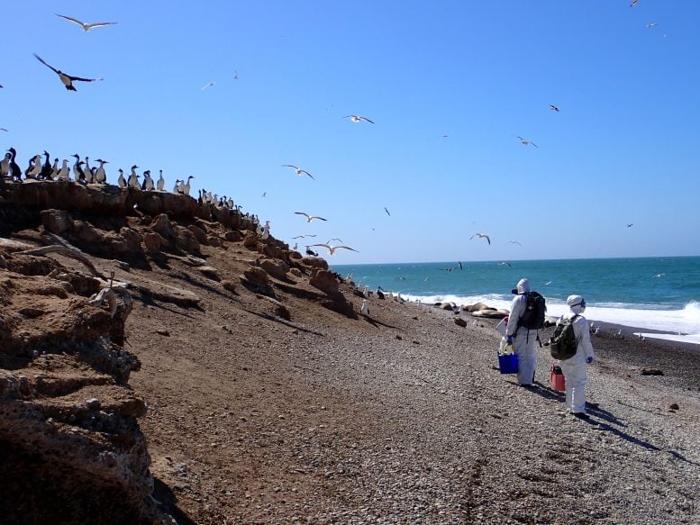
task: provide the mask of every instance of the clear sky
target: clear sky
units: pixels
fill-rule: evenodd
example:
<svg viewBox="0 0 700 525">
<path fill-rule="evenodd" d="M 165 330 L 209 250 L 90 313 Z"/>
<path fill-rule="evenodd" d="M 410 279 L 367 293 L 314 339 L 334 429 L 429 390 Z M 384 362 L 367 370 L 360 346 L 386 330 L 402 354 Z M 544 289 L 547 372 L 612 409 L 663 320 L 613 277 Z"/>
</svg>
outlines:
<svg viewBox="0 0 700 525">
<path fill-rule="evenodd" d="M 46 149 L 61 159 L 74 153 L 111 160 L 109 178 L 116 181 L 116 169 L 136 164 L 153 172 L 163 169 L 170 189 L 175 178 L 195 175 L 194 186 L 227 195 L 272 224 L 272 234 L 285 240 L 302 233 L 317 233 L 320 243 L 337 236 L 361 253 L 337 252 L 334 263 L 476 260 L 700 254 L 700 2 L 693 0 L 642 0 L 632 9 L 627 0 L 569 1 L 473 0 L 316 0 L 168 2 L 162 0 L 85 2 L 25 0 L 3 4 L 0 82 L 0 128 L 0 146 L 17 148 L 24 169 L 30 156 Z M 65 91 L 56 76 L 32 57 L 33 51 L 70 75 L 105 77 L 103 82 L 78 85 L 78 93 Z M 89 21 L 117 21 L 119 25 L 87 32 L 54 16 L 56 12 Z M 328 218 L 328 222 L 308 225 L 292 212 L 301 210 Z M 317 179 L 299 178 L 280 164 L 299 164 Z M 341 117 L 353 113 L 366 115 L 377 124 L 353 124 Z M 469 239 L 474 232 L 490 233 L 494 244 Z M 518 144 L 517 134 L 536 142 L 538 149 Z"/>
</svg>

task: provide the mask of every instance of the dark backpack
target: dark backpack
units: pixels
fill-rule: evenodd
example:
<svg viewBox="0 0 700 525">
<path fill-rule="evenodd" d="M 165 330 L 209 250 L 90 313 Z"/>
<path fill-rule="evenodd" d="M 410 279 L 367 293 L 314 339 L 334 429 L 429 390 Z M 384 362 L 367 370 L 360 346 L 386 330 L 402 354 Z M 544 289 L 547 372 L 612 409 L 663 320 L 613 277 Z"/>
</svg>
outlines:
<svg viewBox="0 0 700 525">
<path fill-rule="evenodd" d="M 537 292 L 527 292 L 526 294 L 527 302 L 525 311 L 520 318 L 518 326 L 526 328 L 530 330 L 535 330 L 542 329 L 544 325 L 546 306 L 545 300 L 543 296 Z"/>
<path fill-rule="evenodd" d="M 566 360 L 576 355 L 578 343 L 575 334 L 573 324 L 578 315 L 574 315 L 571 319 L 562 319 L 557 325 L 549 343 L 551 356 L 555 359 L 560 360 Z"/>
</svg>

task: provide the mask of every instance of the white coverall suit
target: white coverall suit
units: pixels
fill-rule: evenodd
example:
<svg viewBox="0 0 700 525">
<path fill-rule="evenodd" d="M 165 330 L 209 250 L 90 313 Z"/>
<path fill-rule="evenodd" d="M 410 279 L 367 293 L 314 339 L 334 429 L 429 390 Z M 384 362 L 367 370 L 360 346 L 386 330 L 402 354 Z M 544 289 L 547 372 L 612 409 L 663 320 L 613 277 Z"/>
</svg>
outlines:
<svg viewBox="0 0 700 525">
<path fill-rule="evenodd" d="M 595 358 L 590 336 L 590 328 L 587 319 L 580 314 L 586 309 L 581 304 L 584 299 L 580 296 L 571 296 L 566 300 L 570 307 L 570 312 L 563 317 L 570 320 L 574 315 L 579 315 L 572 324 L 577 343 L 577 350 L 574 356 L 561 362 L 561 368 L 565 377 L 566 389 L 566 406 L 573 413 L 585 414 L 585 387 L 587 380 L 587 358 Z"/>
<path fill-rule="evenodd" d="M 536 367 L 536 350 L 538 330 L 529 330 L 523 327 L 518 327 L 519 321 L 526 309 L 527 301 L 526 293 L 531 291 L 528 279 L 522 279 L 518 282 L 516 290 L 518 295 L 513 300 L 506 330 L 506 336 L 513 336 L 513 343 L 515 352 L 518 356 L 518 383 L 525 386 L 533 384 Z"/>
</svg>

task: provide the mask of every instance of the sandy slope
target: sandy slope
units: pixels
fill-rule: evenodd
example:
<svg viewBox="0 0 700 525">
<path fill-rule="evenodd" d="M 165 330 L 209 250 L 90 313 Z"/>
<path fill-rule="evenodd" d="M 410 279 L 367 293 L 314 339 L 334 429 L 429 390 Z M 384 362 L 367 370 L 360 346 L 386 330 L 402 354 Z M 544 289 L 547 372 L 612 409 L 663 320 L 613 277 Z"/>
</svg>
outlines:
<svg viewBox="0 0 700 525">
<path fill-rule="evenodd" d="M 594 337 L 600 360 L 591 370 L 590 400 L 596 403 L 591 424 L 564 414 L 560 396 L 544 386 L 529 392 L 493 369 L 497 337 L 491 325 L 457 327 L 450 312 L 371 299 L 372 321 L 349 319 L 298 298 L 281 297 L 292 314 L 292 327 L 264 317 L 267 303 L 242 287 L 237 295 L 207 288 L 206 280 L 171 267 L 169 280 L 204 297 L 202 312 L 170 305 L 137 305 L 127 328 L 129 341 L 143 363 L 141 372 L 132 375 L 131 385 L 148 401 L 149 413 L 140 423 L 148 438 L 154 474 L 170 488 L 187 518 L 197 523 L 503 523 L 698 523 L 700 513 L 696 501 L 700 486 L 700 398 L 698 386 L 699 356 L 665 348 L 663 358 L 652 344 Z M 240 270 L 232 257 L 210 252 L 211 261 L 223 274 Z M 665 376 L 639 376 L 642 365 L 663 368 Z M 542 350 L 538 378 L 546 383 L 549 360 Z M 166 337 L 154 332 L 164 327 L 171 333 Z M 669 411 L 670 403 L 678 403 L 679 411 Z"/>
</svg>

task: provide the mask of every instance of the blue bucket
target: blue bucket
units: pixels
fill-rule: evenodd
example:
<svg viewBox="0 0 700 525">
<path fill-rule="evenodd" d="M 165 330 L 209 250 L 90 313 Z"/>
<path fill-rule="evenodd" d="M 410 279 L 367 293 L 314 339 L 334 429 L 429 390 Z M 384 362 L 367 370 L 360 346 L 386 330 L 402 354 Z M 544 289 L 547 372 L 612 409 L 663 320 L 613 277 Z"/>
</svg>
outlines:
<svg viewBox="0 0 700 525">
<path fill-rule="evenodd" d="M 513 353 L 509 353 L 507 354 L 498 354 L 499 365 L 499 369 L 501 374 L 518 374 L 518 358 L 517 354 Z"/>
</svg>

